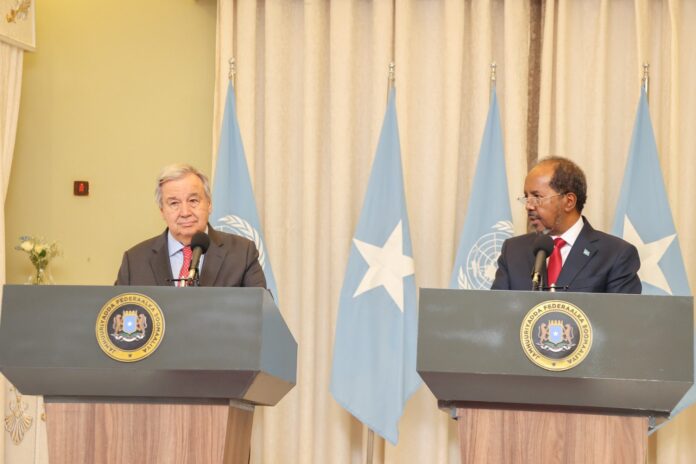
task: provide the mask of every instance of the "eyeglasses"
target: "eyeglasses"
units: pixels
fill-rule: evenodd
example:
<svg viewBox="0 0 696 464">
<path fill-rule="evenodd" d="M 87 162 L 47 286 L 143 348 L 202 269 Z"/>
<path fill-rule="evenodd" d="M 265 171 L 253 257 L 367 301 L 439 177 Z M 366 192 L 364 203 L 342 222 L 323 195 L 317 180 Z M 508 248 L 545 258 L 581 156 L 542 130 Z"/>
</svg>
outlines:
<svg viewBox="0 0 696 464">
<path fill-rule="evenodd" d="M 560 196 L 566 195 L 566 193 L 559 193 L 561 194 L 552 195 L 544 197 L 532 196 L 523 196 L 516 198 L 520 203 L 525 206 L 529 205 L 533 207 L 540 207 L 545 200 Z"/>
</svg>

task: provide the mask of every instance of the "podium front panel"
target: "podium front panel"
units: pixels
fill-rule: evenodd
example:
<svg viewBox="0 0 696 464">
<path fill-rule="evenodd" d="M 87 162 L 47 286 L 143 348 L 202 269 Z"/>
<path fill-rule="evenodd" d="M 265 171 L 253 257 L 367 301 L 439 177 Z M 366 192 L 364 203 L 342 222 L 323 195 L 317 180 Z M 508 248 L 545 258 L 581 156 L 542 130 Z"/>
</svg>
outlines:
<svg viewBox="0 0 696 464">
<path fill-rule="evenodd" d="M 642 412 L 667 415 L 693 383 L 693 301 L 691 297 L 674 297 L 604 294 L 421 289 L 420 297 L 417 369 L 422 378 L 441 403 L 469 403 L 562 407 Z M 525 315 L 537 304 L 551 299 L 565 300 L 581 308 L 589 319 L 593 329 L 592 347 L 584 361 L 572 369 L 558 372 L 546 370 L 531 362 L 525 355 L 520 339 L 521 328 Z"/>
<path fill-rule="evenodd" d="M 3 372 L 22 393 L 58 397 L 231 399 L 260 404 L 275 404 L 295 383 L 297 345 L 267 291 L 259 288 L 207 288 L 67 286 L 8 286 L 4 288 L 2 318 L 0 326 L 0 362 Z M 120 362 L 110 358 L 99 348 L 95 331 L 98 314 L 111 298 L 124 293 L 145 294 L 159 304 L 164 320 L 164 331 L 161 343 L 151 355 L 136 362 Z"/>
</svg>

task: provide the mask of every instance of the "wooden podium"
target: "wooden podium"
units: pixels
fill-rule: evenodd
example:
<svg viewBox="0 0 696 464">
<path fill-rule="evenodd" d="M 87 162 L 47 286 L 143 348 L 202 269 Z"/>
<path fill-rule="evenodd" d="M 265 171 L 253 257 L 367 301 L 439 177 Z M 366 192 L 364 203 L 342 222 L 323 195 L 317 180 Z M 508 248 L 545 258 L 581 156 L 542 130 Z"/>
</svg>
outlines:
<svg viewBox="0 0 696 464">
<path fill-rule="evenodd" d="M 417 370 L 438 401 L 439 408 L 449 410 L 458 421 L 462 463 L 487 462 L 515 463 L 520 462 L 556 463 L 575 462 L 647 462 L 647 431 L 656 418 L 666 417 L 694 382 L 693 299 L 689 297 L 672 297 L 602 294 L 422 289 L 420 295 Z M 547 322 L 544 317 L 558 313 L 545 311 L 561 306 L 542 305 L 551 300 L 559 300 L 581 309 L 591 326 L 591 343 L 585 357 L 566 370 L 554 371 L 547 367 L 567 367 L 560 361 L 541 368 L 525 354 L 530 342 L 540 347 L 542 334 L 530 321 Z M 582 326 L 579 332 L 589 334 Z M 543 309 L 532 312 L 540 304 Z"/>
<path fill-rule="evenodd" d="M 297 345 L 268 292 L 257 288 L 203 288 L 60 286 L 5 286 L 0 327 L 0 366 L 4 375 L 24 394 L 45 396 L 50 463 L 248 463 L 254 407 L 258 405 L 274 405 L 295 385 Z M 130 332 L 126 338 L 137 338 L 133 327 L 140 323 L 140 313 L 146 322 L 138 327 L 147 343 L 138 348 L 123 339 L 109 355 L 101 348 L 118 333 Z M 114 321 L 120 310 L 123 316 L 118 326 Z"/>
</svg>

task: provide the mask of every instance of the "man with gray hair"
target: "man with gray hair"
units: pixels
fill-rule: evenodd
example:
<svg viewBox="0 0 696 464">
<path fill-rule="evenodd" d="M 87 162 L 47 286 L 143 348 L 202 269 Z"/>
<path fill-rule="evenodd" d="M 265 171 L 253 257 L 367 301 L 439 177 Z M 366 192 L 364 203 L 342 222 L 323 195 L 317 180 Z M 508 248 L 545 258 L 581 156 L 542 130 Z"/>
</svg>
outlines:
<svg viewBox="0 0 696 464">
<path fill-rule="evenodd" d="M 254 242 L 239 236 L 216 231 L 207 221 L 212 210 L 211 194 L 208 178 L 195 167 L 185 164 L 176 164 L 165 167 L 158 178 L 155 197 L 167 229 L 161 234 L 135 246 L 124 253 L 123 260 L 117 276 L 116 285 L 148 285 L 171 286 L 187 276 L 191 262 L 191 239 L 200 231 L 208 234 L 210 242 L 207 252 L 200 259 L 200 286 L 266 287 L 265 277 L 258 260 L 259 254 Z"/>
</svg>

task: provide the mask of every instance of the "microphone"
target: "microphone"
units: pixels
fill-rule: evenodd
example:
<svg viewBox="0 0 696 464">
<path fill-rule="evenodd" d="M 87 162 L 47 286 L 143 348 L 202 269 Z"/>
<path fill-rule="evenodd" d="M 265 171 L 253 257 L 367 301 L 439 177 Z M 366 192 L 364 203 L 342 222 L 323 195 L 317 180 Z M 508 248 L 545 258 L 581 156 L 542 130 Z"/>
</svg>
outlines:
<svg viewBox="0 0 696 464">
<path fill-rule="evenodd" d="M 199 273 L 198 269 L 200 258 L 207 250 L 210 244 L 209 236 L 203 232 L 198 232 L 193 235 L 190 245 L 192 252 L 192 257 L 187 280 L 189 282 L 197 280 Z"/>
<path fill-rule="evenodd" d="M 543 276 L 542 275 L 545 268 L 545 262 L 548 255 L 553 251 L 554 245 L 552 238 L 548 235 L 544 234 L 538 234 L 533 243 L 533 252 L 535 255 L 535 260 L 534 269 L 532 275 L 532 290 L 540 290 Z"/>
</svg>

